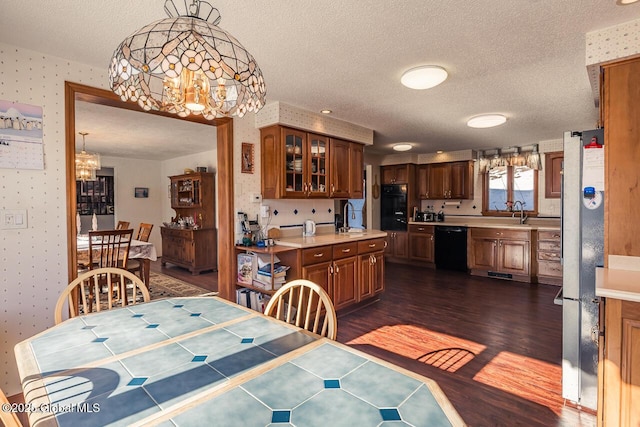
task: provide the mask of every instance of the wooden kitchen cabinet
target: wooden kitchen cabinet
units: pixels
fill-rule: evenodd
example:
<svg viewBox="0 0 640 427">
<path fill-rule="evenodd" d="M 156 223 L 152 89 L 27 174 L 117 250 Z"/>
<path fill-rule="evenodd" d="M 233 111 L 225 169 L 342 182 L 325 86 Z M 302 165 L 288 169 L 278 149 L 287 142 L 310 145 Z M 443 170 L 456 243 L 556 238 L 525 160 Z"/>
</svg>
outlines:
<svg viewBox="0 0 640 427">
<path fill-rule="evenodd" d="M 537 272 L 536 274 L 538 283 L 557 285 L 562 285 L 563 271 L 561 261 L 561 234 L 560 230 L 556 231 L 548 231 L 538 231 L 537 246 Z"/>
<path fill-rule="evenodd" d="M 410 179 L 410 175 L 415 174 L 415 165 L 409 164 L 401 164 L 395 165 L 381 166 L 382 184 L 408 184 Z"/>
<path fill-rule="evenodd" d="M 418 199 L 422 200 L 429 199 L 429 175 L 430 165 L 426 164 L 416 166 L 416 195 Z"/>
<path fill-rule="evenodd" d="M 386 241 L 387 245 L 385 251 L 385 256 L 396 261 L 408 261 L 408 233 L 399 231 L 388 231 L 387 233 Z"/>
<path fill-rule="evenodd" d="M 189 269 L 192 274 L 198 274 L 203 271 L 217 269 L 217 242 L 215 225 L 214 173 L 192 173 L 170 177 L 170 188 L 171 206 L 176 213 L 175 221 L 181 218 L 187 219 L 191 223 L 196 225 L 185 228 L 161 227 L 162 246 L 163 250 L 161 261 L 163 266 L 170 263 Z"/>
<path fill-rule="evenodd" d="M 261 189 L 263 198 L 269 199 L 336 198 L 363 198 L 363 184 L 353 178 L 357 175 L 363 176 L 363 145 L 282 126 L 275 125 L 261 129 Z"/>
<path fill-rule="evenodd" d="M 473 161 L 462 161 L 460 162 L 436 163 L 429 165 L 427 174 L 428 186 L 427 199 L 472 199 L 474 191 L 473 180 Z"/>
<path fill-rule="evenodd" d="M 480 228 L 472 228 L 470 232 L 469 258 L 468 262 L 472 275 L 479 275 L 527 282 L 531 282 L 531 230 L 519 230 Z"/>
<path fill-rule="evenodd" d="M 333 263 L 333 302 L 336 310 L 342 309 L 359 301 L 359 285 L 357 277 L 358 267 L 357 260 L 357 256 L 349 256 L 351 257 L 335 260 Z"/>
<path fill-rule="evenodd" d="M 640 303 L 609 298 L 605 298 L 601 308 L 604 313 L 604 332 L 599 345 L 599 363 L 602 375 L 599 375 L 599 388 L 602 392 L 598 425 L 609 426 L 640 426 L 640 375 L 638 371 L 640 364 L 640 311 Z"/>
<path fill-rule="evenodd" d="M 419 261 L 432 264 L 434 263 L 434 225 L 411 224 L 409 227 L 409 258 L 413 261 Z"/>
<path fill-rule="evenodd" d="M 561 152 L 550 152 L 545 154 L 545 198 L 561 198 L 562 182 L 562 171 L 564 156 L 564 152 L 560 151 Z"/>
</svg>

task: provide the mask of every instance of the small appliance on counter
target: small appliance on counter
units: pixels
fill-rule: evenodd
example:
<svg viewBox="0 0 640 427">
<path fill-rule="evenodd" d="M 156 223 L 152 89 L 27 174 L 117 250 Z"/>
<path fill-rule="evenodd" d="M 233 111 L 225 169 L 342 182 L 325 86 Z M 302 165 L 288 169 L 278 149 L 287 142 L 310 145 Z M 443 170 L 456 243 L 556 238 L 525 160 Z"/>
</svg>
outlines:
<svg viewBox="0 0 640 427">
<path fill-rule="evenodd" d="M 310 220 L 306 220 L 303 224 L 303 237 L 310 237 L 315 235 L 316 231 L 316 225 L 314 221 Z"/>
<path fill-rule="evenodd" d="M 414 220 L 416 222 L 434 222 L 436 217 L 436 213 L 427 211 L 423 212 L 419 212 L 419 211 L 415 213 Z"/>
<path fill-rule="evenodd" d="M 439 222 L 444 222 L 445 220 L 445 216 L 443 211 L 439 211 L 436 216 L 436 221 Z"/>
</svg>

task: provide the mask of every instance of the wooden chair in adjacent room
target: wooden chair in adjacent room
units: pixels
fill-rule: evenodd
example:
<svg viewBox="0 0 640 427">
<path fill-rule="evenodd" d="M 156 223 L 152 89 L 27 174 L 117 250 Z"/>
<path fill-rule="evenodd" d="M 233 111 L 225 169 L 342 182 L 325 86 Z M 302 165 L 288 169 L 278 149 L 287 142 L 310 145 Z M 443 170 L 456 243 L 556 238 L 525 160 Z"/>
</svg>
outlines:
<svg viewBox="0 0 640 427">
<path fill-rule="evenodd" d="M 4 392 L 0 388 L 0 405 L 2 405 L 2 409 L 0 409 L 0 420 L 5 427 L 22 427 L 22 425 L 16 413 L 16 412 L 10 410 L 6 410 L 5 405 L 10 405 L 10 404 Z"/>
<path fill-rule="evenodd" d="M 121 230 L 128 229 L 130 224 L 130 222 L 126 221 L 118 221 L 118 223 L 116 226 L 116 230 Z"/>
<path fill-rule="evenodd" d="M 128 257 L 133 231 L 131 228 L 124 230 L 102 230 L 89 232 L 89 268 L 113 267 L 126 269 Z"/>
<path fill-rule="evenodd" d="M 67 286 L 57 300 L 54 314 L 55 324 L 60 324 L 63 320 L 65 303 L 68 303 L 68 312 L 70 318 L 94 312 L 111 309 L 120 306 L 134 305 L 140 302 L 150 302 L 150 294 L 143 281 L 132 273 L 120 268 L 97 268 L 86 272 L 80 275 Z M 109 289 L 118 289 L 119 299 L 113 299 L 113 292 L 100 292 L 105 280 Z"/>
<path fill-rule="evenodd" d="M 151 232 L 153 228 L 153 224 L 144 223 L 140 223 L 135 240 L 143 241 L 144 242 L 148 242 Z M 144 261 L 141 259 L 129 259 L 127 270 L 136 274 L 141 278 L 143 278 L 144 273 L 143 269 Z"/>
<path fill-rule="evenodd" d="M 265 314 L 302 328 L 316 334 L 335 340 L 337 336 L 337 319 L 335 309 L 328 295 L 322 287 L 310 281 L 302 279 L 297 279 L 283 285 L 271 298 L 265 310 Z"/>
</svg>

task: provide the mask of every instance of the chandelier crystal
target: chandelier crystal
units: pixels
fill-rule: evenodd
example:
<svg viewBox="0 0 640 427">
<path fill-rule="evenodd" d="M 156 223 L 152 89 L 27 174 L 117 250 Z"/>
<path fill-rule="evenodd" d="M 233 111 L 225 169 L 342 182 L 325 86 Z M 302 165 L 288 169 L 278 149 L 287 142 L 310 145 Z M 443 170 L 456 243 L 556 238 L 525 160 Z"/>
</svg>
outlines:
<svg viewBox="0 0 640 427">
<path fill-rule="evenodd" d="M 87 181 L 92 181 L 96 180 L 96 171 L 101 168 L 101 164 L 100 155 L 95 153 L 87 153 L 86 151 L 85 136 L 89 134 L 86 132 L 79 132 L 83 139 L 82 151 L 80 153 L 76 153 L 75 160 L 76 180 Z"/>
<path fill-rule="evenodd" d="M 231 35 L 217 26 L 221 18 L 218 10 L 205 1 L 193 0 L 189 6 L 184 0 L 185 10 L 181 15 L 172 0 L 166 0 L 164 9 L 169 17 L 147 25 L 124 40 L 114 52 L 109 70 L 110 88 L 124 100 L 136 102 L 145 110 L 160 110 L 183 117 L 190 115 L 202 115 L 207 121 L 220 117 L 241 116 L 248 112 L 261 110 L 265 103 L 266 89 L 261 71 L 252 55 Z"/>
</svg>

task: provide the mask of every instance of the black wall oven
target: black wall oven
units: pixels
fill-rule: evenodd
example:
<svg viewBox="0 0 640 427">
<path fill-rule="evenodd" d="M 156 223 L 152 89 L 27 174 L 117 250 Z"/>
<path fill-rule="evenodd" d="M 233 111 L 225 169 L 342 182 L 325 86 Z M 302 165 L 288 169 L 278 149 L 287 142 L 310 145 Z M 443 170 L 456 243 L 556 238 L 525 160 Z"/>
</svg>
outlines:
<svg viewBox="0 0 640 427">
<path fill-rule="evenodd" d="M 407 184 L 384 184 L 381 188 L 381 230 L 407 231 Z"/>
</svg>

